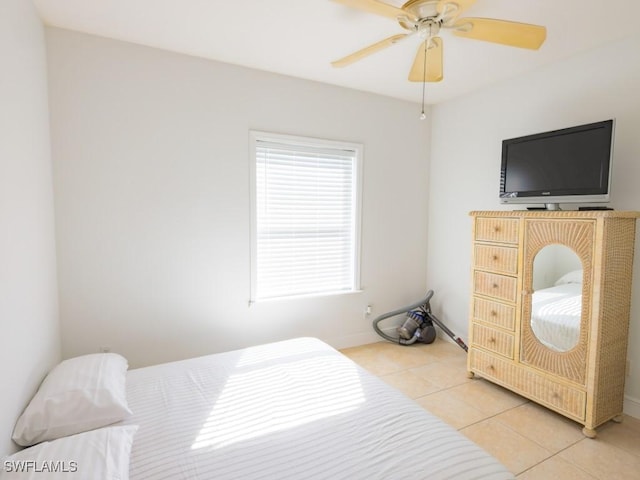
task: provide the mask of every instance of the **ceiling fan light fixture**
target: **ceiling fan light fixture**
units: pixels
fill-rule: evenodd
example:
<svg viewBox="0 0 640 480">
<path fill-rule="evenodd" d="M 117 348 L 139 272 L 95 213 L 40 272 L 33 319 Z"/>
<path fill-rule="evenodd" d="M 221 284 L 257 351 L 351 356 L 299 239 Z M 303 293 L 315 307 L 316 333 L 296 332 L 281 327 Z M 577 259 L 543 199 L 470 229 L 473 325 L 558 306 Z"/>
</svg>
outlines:
<svg viewBox="0 0 640 480">
<path fill-rule="evenodd" d="M 538 49 L 546 39 L 546 27 L 490 18 L 457 18 L 475 4 L 476 0 L 408 0 L 400 7 L 396 7 L 379 0 L 333 0 L 346 6 L 395 19 L 401 27 L 409 32 L 383 40 L 332 63 L 336 67 L 345 66 L 396 43 L 401 39 L 405 39 L 417 34 L 425 44 L 425 59 L 421 59 L 421 50 L 418 51 L 409 75 L 409 81 L 418 82 L 438 82 L 443 79 L 442 54 L 442 39 L 438 36 L 441 29 L 451 29 L 455 36 L 533 50 Z"/>
</svg>

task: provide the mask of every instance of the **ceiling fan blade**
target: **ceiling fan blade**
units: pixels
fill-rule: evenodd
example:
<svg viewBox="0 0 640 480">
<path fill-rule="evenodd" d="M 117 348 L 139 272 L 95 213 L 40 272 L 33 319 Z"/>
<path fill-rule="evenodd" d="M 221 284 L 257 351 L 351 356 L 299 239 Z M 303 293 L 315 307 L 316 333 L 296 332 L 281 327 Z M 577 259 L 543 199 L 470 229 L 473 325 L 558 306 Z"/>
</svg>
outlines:
<svg viewBox="0 0 640 480">
<path fill-rule="evenodd" d="M 409 76 L 409 81 L 416 82 L 440 82 L 443 78 L 443 46 L 441 37 L 434 37 L 420 44 L 411 70 Z M 424 71 L 425 63 L 425 45 L 427 45 L 426 58 L 426 76 Z"/>
<path fill-rule="evenodd" d="M 476 0 L 440 0 L 437 9 L 438 13 L 441 13 L 445 12 L 447 8 L 455 8 L 454 17 L 459 15 L 470 8 L 474 3 L 475 5 Z"/>
<path fill-rule="evenodd" d="M 539 49 L 546 38 L 546 28 L 542 26 L 521 23 L 502 20 L 483 18 L 461 18 L 454 23 L 453 28 L 453 33 L 457 36 L 463 37 L 517 47 L 535 50 Z"/>
<path fill-rule="evenodd" d="M 341 59 L 331 62 L 331 65 L 335 67 L 343 67 L 362 59 L 363 58 L 377 52 L 394 44 L 408 36 L 408 34 L 398 34 L 380 41 L 353 53 Z"/>
<path fill-rule="evenodd" d="M 412 18 L 413 16 L 404 10 L 400 8 L 375 0 L 332 0 L 334 1 L 353 8 L 395 19 L 399 17 L 407 17 Z"/>
</svg>

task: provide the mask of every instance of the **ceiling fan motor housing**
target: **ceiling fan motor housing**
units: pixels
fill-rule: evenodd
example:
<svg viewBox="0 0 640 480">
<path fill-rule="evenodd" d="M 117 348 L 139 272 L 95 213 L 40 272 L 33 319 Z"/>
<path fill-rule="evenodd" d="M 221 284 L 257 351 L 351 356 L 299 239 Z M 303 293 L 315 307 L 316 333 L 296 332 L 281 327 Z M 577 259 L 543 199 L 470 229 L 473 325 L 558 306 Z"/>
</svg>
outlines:
<svg viewBox="0 0 640 480">
<path fill-rule="evenodd" d="M 402 9 L 412 14 L 413 18 L 399 17 L 398 20 L 400 26 L 408 30 L 417 30 L 427 24 L 434 24 L 441 25 L 443 20 L 442 16 L 438 11 L 439 0 L 410 0 L 403 5 Z"/>
</svg>

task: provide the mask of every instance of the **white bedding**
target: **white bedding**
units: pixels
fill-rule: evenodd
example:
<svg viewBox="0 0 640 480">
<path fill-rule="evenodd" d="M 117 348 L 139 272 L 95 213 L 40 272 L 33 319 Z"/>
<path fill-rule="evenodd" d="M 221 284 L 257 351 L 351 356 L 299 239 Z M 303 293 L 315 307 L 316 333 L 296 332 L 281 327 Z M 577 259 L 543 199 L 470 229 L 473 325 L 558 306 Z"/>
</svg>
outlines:
<svg viewBox="0 0 640 480">
<path fill-rule="evenodd" d="M 401 393 L 359 367 L 343 355 L 316 339 L 303 338 L 129 371 L 127 379 L 128 403 L 134 415 L 124 423 L 139 425 L 131 455 L 131 479 L 232 479 L 236 480 L 379 479 L 407 480 L 412 479 L 487 479 L 498 480 L 515 478 L 501 464 L 461 434 L 427 412 Z"/>
<path fill-rule="evenodd" d="M 533 295 L 532 302 L 531 327 L 537 338 L 546 346 L 556 351 L 568 351 L 577 345 L 580 331 L 580 325 L 582 306 L 582 284 L 576 283 L 568 283 L 536 291 Z"/>
</svg>

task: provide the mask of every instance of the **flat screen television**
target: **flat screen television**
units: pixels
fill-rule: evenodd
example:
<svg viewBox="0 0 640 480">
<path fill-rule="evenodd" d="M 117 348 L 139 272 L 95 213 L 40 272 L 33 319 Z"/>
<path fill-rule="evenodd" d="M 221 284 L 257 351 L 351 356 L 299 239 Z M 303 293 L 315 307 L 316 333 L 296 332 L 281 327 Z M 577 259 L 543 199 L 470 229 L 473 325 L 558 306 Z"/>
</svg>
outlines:
<svg viewBox="0 0 640 480">
<path fill-rule="evenodd" d="M 615 119 L 504 140 L 502 144 L 502 156 L 500 182 L 500 204 L 544 204 L 547 209 L 558 209 L 559 203 L 601 203 L 609 201 Z"/>
</svg>

